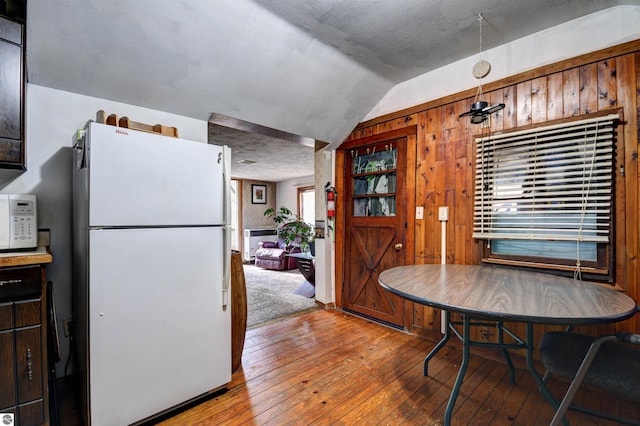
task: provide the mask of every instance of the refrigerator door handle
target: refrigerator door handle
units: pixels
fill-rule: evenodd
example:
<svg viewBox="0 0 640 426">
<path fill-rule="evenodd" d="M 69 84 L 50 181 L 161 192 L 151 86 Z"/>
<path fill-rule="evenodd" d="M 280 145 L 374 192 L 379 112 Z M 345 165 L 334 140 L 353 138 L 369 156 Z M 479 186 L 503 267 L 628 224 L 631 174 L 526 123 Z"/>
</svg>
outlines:
<svg viewBox="0 0 640 426">
<path fill-rule="evenodd" d="M 86 145 L 86 129 L 78 129 L 75 136 L 75 142 L 73 146 L 76 150 L 76 168 L 79 170 L 87 167 Z"/>
<path fill-rule="evenodd" d="M 230 283 L 231 279 L 230 274 L 230 261 L 231 257 L 230 240 L 231 242 L 230 233 L 230 228 L 227 226 L 223 226 L 223 274 L 222 281 L 223 279 L 222 288 L 222 306 L 223 310 L 226 310 L 229 303 Z"/>
<path fill-rule="evenodd" d="M 231 156 L 231 150 L 227 146 L 223 146 L 222 156 L 223 164 L 223 218 L 224 222 L 223 231 L 223 281 L 222 290 L 223 310 L 226 310 L 229 300 L 229 293 L 231 282 L 230 270 L 231 268 L 231 242 L 232 238 L 231 233 L 231 174 L 230 166 Z"/>
</svg>

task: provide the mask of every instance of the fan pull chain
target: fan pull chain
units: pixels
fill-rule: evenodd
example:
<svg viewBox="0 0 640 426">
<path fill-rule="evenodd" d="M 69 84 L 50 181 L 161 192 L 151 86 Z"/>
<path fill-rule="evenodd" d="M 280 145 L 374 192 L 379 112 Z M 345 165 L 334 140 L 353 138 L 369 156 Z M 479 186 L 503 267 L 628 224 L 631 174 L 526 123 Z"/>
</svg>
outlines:
<svg viewBox="0 0 640 426">
<path fill-rule="evenodd" d="M 483 17 L 481 13 L 480 12 L 477 19 L 479 23 L 479 59 L 482 59 L 482 27 Z"/>
<path fill-rule="evenodd" d="M 479 54 L 478 56 L 479 60 L 482 60 L 482 27 L 483 17 L 481 13 L 479 13 L 478 16 L 477 20 L 479 23 Z M 478 89 L 474 99 L 474 103 L 482 100 L 483 96 L 482 85 L 482 78 L 478 78 L 479 84 Z"/>
</svg>

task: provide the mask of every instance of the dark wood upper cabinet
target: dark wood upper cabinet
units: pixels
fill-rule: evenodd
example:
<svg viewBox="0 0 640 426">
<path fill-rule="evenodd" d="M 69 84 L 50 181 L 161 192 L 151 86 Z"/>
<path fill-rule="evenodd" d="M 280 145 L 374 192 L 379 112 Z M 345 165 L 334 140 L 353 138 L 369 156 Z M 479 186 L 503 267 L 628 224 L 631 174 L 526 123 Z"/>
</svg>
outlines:
<svg viewBox="0 0 640 426">
<path fill-rule="evenodd" d="M 7 169 L 25 170 L 24 121 L 24 29 L 22 24 L 7 18 L 0 17 L 0 168 Z"/>
</svg>

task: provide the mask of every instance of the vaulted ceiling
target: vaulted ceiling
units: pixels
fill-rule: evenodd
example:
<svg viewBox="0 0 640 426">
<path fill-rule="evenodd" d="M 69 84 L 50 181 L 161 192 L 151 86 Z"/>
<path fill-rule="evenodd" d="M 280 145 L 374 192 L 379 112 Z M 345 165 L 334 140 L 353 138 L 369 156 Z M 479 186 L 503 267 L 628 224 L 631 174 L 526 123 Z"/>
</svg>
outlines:
<svg viewBox="0 0 640 426">
<path fill-rule="evenodd" d="M 484 15 L 482 49 L 488 49 L 596 11 L 622 4 L 640 4 L 640 0 L 445 0 L 108 0 L 27 0 L 27 64 L 29 82 L 39 85 L 155 109 L 204 120 L 217 113 L 298 135 L 337 144 L 360 122 L 395 84 L 477 53 L 479 49 L 478 13 Z M 245 148 L 257 141 L 245 142 Z"/>
</svg>

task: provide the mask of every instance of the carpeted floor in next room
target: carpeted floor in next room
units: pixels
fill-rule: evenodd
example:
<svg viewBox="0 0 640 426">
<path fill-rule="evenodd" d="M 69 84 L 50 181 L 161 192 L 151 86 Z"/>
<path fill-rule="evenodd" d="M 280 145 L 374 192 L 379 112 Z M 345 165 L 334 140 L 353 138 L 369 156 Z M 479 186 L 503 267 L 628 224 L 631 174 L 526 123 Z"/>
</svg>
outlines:
<svg viewBox="0 0 640 426">
<path fill-rule="evenodd" d="M 315 304 L 315 298 L 308 298 L 294 293 L 305 280 L 297 269 L 286 271 L 275 271 L 259 268 L 252 264 L 243 264 L 247 293 L 247 328 L 252 328 L 280 318 L 285 317 L 319 307 Z"/>
</svg>

